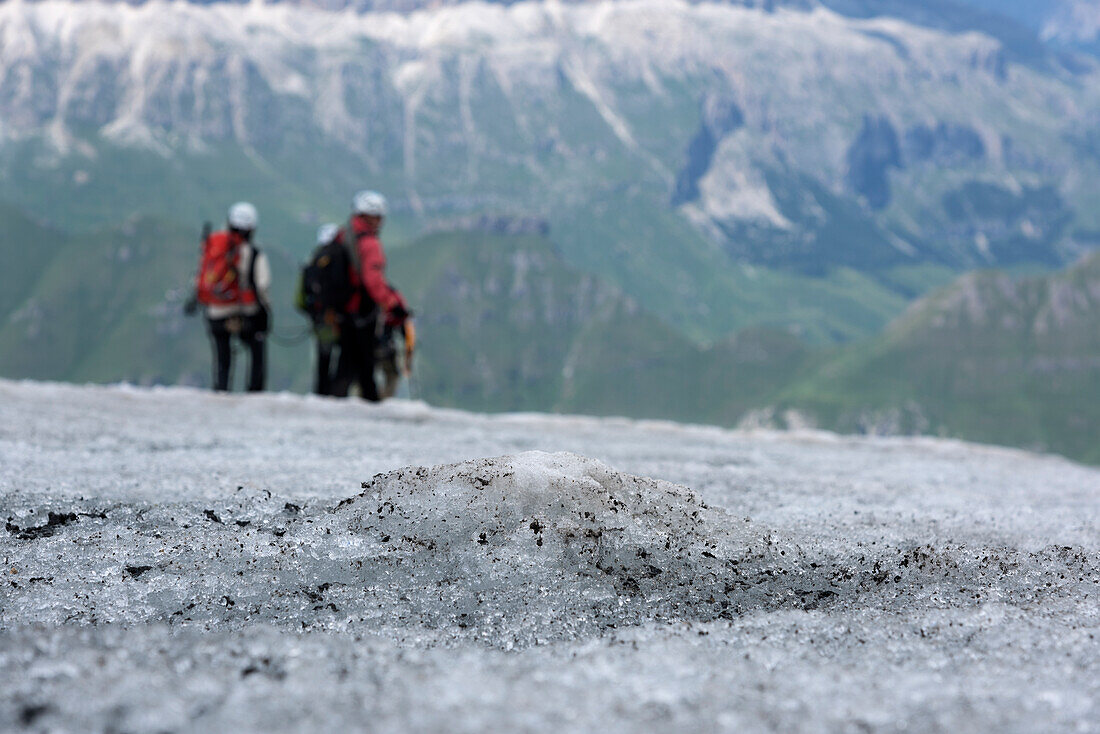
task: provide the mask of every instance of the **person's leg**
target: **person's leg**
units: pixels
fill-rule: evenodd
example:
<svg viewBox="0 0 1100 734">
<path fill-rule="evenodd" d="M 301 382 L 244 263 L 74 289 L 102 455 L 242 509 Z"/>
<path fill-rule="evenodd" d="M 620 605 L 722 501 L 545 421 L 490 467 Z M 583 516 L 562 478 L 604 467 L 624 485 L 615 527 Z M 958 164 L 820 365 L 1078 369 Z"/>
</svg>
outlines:
<svg viewBox="0 0 1100 734">
<path fill-rule="evenodd" d="M 328 395 L 332 394 L 334 380 L 331 371 L 332 343 L 319 336 L 316 341 L 317 373 L 316 372 L 315 392 L 319 395 Z"/>
<path fill-rule="evenodd" d="M 266 373 L 265 355 L 266 351 L 266 332 L 252 331 L 249 324 L 240 334 L 241 341 L 248 347 L 250 355 L 250 369 L 247 390 L 251 392 L 261 392 L 265 389 Z"/>
<path fill-rule="evenodd" d="M 338 397 L 347 397 L 352 383 L 355 379 L 358 372 L 357 347 L 356 331 L 349 322 L 340 331 L 337 344 L 339 349 L 335 374 L 331 384 L 331 395 Z"/>
<path fill-rule="evenodd" d="M 212 346 L 213 354 L 213 390 L 223 392 L 229 389 L 231 358 L 230 336 L 224 319 L 207 319 L 208 332 Z"/>
<path fill-rule="evenodd" d="M 369 319 L 364 326 L 356 328 L 356 375 L 360 388 L 360 393 L 362 398 L 371 402 L 379 402 L 379 397 L 374 377 L 376 339 L 373 319 Z"/>
</svg>

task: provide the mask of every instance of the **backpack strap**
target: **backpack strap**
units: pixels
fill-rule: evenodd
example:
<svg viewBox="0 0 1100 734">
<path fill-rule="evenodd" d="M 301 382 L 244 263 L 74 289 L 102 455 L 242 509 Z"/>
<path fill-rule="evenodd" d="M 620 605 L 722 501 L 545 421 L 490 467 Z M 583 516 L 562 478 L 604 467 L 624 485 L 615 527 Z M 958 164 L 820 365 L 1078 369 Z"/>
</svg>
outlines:
<svg viewBox="0 0 1100 734">
<path fill-rule="evenodd" d="M 247 279 L 247 289 L 253 292 L 255 300 L 255 304 L 258 308 L 258 321 L 254 321 L 254 327 L 257 334 L 267 334 L 271 328 L 271 316 L 269 308 L 255 287 L 254 274 L 255 267 L 260 251 L 254 243 L 248 242 L 251 252 L 249 263 Z M 246 291 L 242 287 L 242 293 Z"/>
<path fill-rule="evenodd" d="M 354 268 L 357 273 L 361 270 L 361 265 L 359 256 L 358 239 L 358 235 L 355 231 L 352 221 L 349 219 L 345 227 L 345 236 L 342 243 L 347 252 L 350 265 Z"/>
<path fill-rule="evenodd" d="M 256 289 L 255 285 L 254 276 L 256 262 L 259 254 L 259 249 L 253 242 L 247 242 L 250 249 L 250 256 L 247 271 L 247 280 L 242 279 L 242 291 L 251 290 L 254 294 L 258 303 L 260 300 L 260 295 Z"/>
</svg>

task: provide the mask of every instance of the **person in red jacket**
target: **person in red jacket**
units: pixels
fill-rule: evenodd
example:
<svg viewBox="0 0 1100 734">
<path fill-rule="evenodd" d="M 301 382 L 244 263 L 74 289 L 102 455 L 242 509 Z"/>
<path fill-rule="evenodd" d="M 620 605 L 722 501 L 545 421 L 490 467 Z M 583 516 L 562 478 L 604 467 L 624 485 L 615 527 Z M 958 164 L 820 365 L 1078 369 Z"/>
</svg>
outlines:
<svg viewBox="0 0 1100 734">
<path fill-rule="evenodd" d="M 361 191 L 353 198 L 353 212 L 349 225 L 349 236 L 345 237 L 354 260 L 353 277 L 356 292 L 348 306 L 351 328 L 343 330 L 339 372 L 343 387 L 355 383 L 359 384 L 361 396 L 366 400 L 378 402 L 379 396 L 374 378 L 376 345 L 387 316 L 402 321 L 409 315 L 399 295 L 389 284 L 385 276 L 386 259 L 379 235 L 386 213 L 386 200 L 380 193 L 373 191 Z"/>
<path fill-rule="evenodd" d="M 265 341 L 269 327 L 268 310 L 268 293 L 271 283 L 271 271 L 267 258 L 253 242 L 253 235 L 258 223 L 258 215 L 254 206 L 246 202 L 238 202 L 228 210 L 227 229 L 207 235 L 203 245 L 203 254 L 196 282 L 195 302 L 204 306 L 214 357 L 213 387 L 215 391 L 228 391 L 231 380 L 231 337 L 236 337 L 248 350 L 250 362 L 247 389 L 253 392 L 263 391 L 265 384 Z"/>
</svg>

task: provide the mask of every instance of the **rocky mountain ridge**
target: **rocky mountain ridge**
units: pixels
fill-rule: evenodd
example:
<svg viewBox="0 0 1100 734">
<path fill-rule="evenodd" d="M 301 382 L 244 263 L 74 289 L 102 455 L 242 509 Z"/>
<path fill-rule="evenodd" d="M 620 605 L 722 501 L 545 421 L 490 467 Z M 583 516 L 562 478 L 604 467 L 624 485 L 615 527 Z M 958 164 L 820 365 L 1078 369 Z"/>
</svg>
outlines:
<svg viewBox="0 0 1100 734">
<path fill-rule="evenodd" d="M 869 433 L 933 433 L 1056 451 L 1087 461 L 1100 461 L 1095 438 L 1100 427 L 1098 388 L 1100 384 L 1100 338 L 1095 325 L 1100 322 L 1100 255 L 1094 254 L 1062 272 L 1022 278 L 996 271 L 971 273 L 915 304 L 878 339 L 845 349 L 815 370 L 813 375 L 789 388 L 780 402 L 785 408 L 796 408 L 800 418 L 841 430 Z"/>
<path fill-rule="evenodd" d="M 912 269 L 1067 262 L 1097 244 L 1100 144 L 1089 131 L 1100 106 L 1099 66 L 1083 58 L 1071 69 L 1020 62 L 994 35 L 945 31 L 888 17 L 854 17 L 825 8 L 692 4 L 669 0 L 588 3 L 524 2 L 509 6 L 471 3 L 416 12 L 349 14 L 286 5 L 153 3 L 135 6 L 48 0 L 0 4 L 0 199 L 69 230 L 112 223 L 138 213 L 198 222 L 246 191 L 268 212 L 267 227 L 305 243 L 315 222 L 342 217 L 346 193 L 368 182 L 392 194 L 395 232 L 413 235 L 443 220 L 530 216 L 550 222 L 551 237 L 571 264 L 607 280 L 697 338 L 714 339 L 751 322 L 735 301 L 758 272 L 818 279 L 849 267 L 904 299 L 943 279 L 913 276 Z"/>
</svg>

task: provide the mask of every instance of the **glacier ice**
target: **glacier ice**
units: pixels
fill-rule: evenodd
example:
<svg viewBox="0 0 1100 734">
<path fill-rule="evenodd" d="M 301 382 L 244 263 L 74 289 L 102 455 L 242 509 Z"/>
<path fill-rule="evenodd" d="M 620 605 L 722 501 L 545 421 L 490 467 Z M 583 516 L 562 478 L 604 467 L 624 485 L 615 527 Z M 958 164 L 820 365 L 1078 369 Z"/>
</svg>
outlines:
<svg viewBox="0 0 1100 734">
<path fill-rule="evenodd" d="M 0 729 L 165 731 L 227 729 L 274 731 L 311 728 L 401 731 L 569 730 L 844 731 L 1096 731 L 1100 715 L 1100 472 L 1053 457 L 932 439 L 858 439 L 819 433 L 736 432 L 655 422 L 531 415 L 478 416 L 399 401 L 377 406 L 293 396 L 216 396 L 192 390 L 81 387 L 0 381 L 0 691 Z"/>
</svg>

